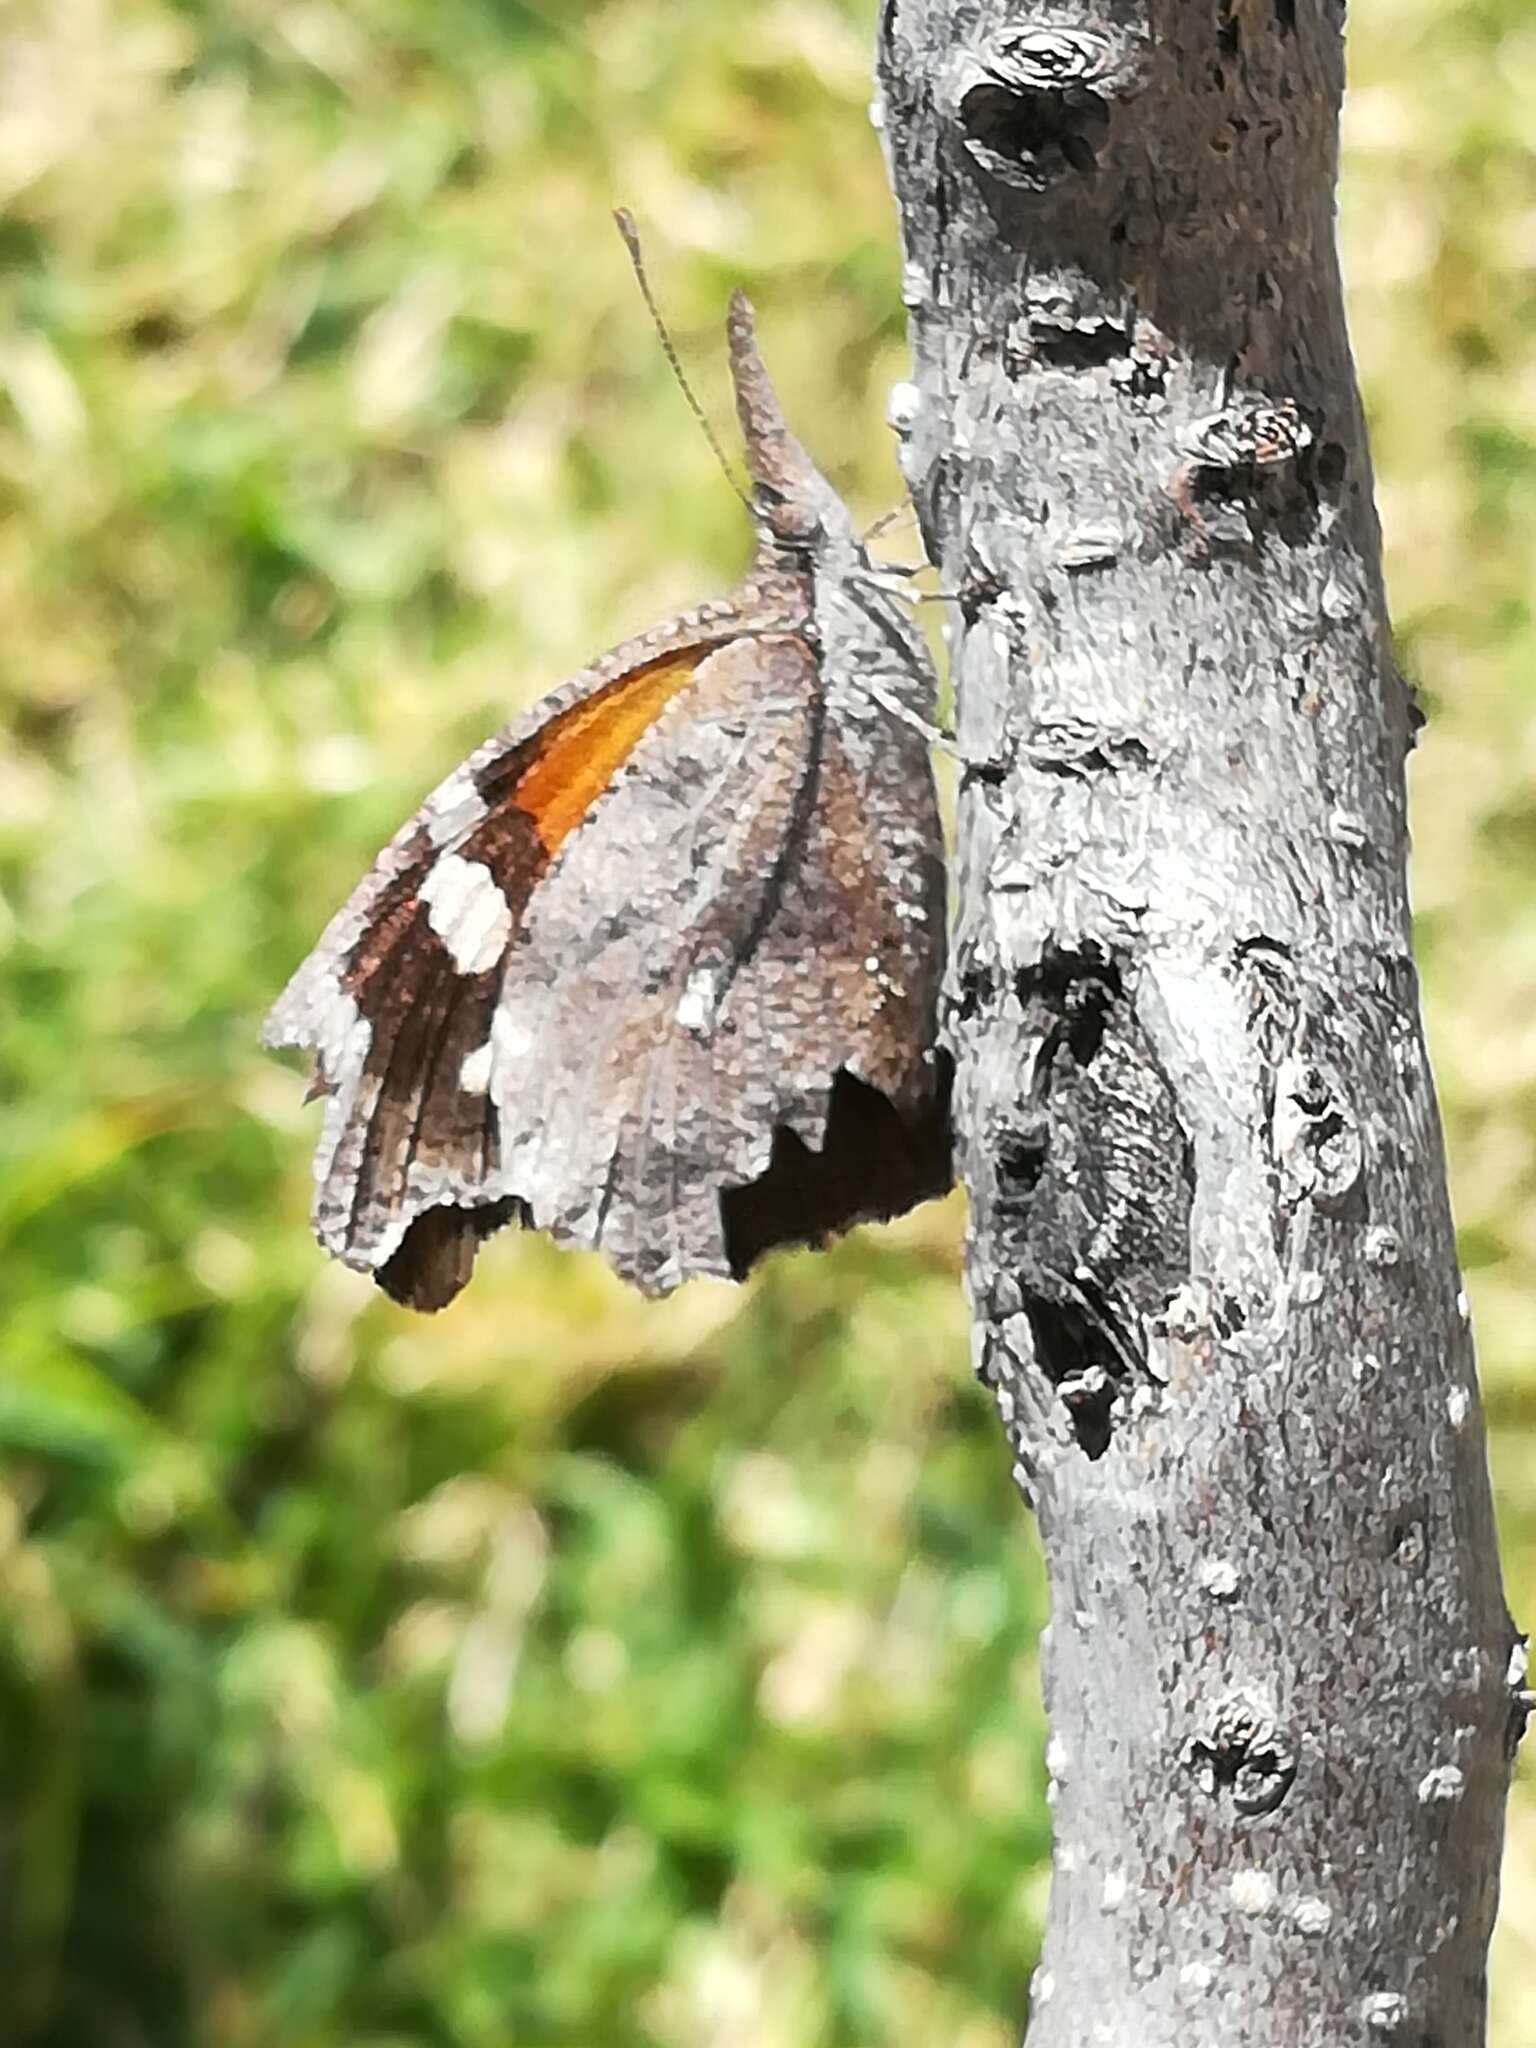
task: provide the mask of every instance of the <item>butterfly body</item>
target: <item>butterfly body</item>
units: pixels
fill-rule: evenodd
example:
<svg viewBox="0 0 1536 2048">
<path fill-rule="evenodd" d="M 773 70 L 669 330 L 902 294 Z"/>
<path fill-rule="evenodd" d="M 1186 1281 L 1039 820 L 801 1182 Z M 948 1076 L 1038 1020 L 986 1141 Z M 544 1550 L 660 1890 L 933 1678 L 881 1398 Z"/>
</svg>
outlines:
<svg viewBox="0 0 1536 2048">
<path fill-rule="evenodd" d="M 897 606 L 863 581 L 869 570 L 844 506 L 784 427 L 738 294 L 729 327 L 733 372 L 760 522 L 758 557 L 739 589 L 619 646 L 498 733 L 441 783 L 376 861 L 272 1010 L 267 1042 L 312 1047 L 326 1115 L 316 1161 L 315 1229 L 323 1245 L 416 1307 L 440 1307 L 465 1283 L 480 1239 L 514 1216 L 569 1243 L 600 1246 L 642 1288 L 661 1292 L 693 1273 L 739 1273 L 771 1242 L 820 1235 L 862 1214 L 889 1214 L 948 1185 L 947 1145 L 934 1042 L 944 918 L 942 852 L 930 761 L 919 727 L 932 710 L 932 676 L 921 644 Z M 870 689 L 884 678 L 916 721 L 895 718 Z"/>
</svg>

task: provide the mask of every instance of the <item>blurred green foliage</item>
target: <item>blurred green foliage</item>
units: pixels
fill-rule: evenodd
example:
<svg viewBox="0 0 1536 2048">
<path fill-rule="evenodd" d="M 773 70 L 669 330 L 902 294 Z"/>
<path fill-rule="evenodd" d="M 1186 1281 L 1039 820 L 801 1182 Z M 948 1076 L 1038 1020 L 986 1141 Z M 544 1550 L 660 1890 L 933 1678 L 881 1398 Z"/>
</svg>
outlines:
<svg viewBox="0 0 1536 2048">
<path fill-rule="evenodd" d="M 0 18 L 0 978 L 0 2030 L 9 2048 L 640 2048 L 1002 2048 L 1013 2039 L 1043 1894 L 1048 1837 L 1032 1659 L 1043 1585 L 990 1418 L 968 1383 L 953 1204 L 771 1267 L 747 1292 L 702 1285 L 658 1306 L 633 1300 L 598 1265 L 507 1235 L 449 1314 L 418 1322 L 318 1255 L 304 1228 L 313 1110 L 255 1043 L 260 1013 L 359 868 L 439 771 L 596 648 L 731 577 L 749 540 L 651 341 L 606 210 L 637 210 L 683 354 L 725 418 L 719 320 L 730 284 L 748 285 L 790 411 L 835 480 L 872 515 L 897 499 L 879 395 L 903 363 L 889 204 L 867 120 L 869 8 L 840 0 L 15 0 Z M 1401 641 L 1434 715 L 1414 770 L 1421 941 L 1517 1612 L 1536 1585 L 1536 1369 L 1528 1308 L 1536 1259 L 1536 771 L 1531 594 L 1536 588 L 1536 38 L 1520 0 L 1369 0 L 1355 17 L 1343 223 Z M 1517 1792 L 1495 1985 L 1498 2048 L 1536 2041 L 1536 1806 Z"/>
</svg>

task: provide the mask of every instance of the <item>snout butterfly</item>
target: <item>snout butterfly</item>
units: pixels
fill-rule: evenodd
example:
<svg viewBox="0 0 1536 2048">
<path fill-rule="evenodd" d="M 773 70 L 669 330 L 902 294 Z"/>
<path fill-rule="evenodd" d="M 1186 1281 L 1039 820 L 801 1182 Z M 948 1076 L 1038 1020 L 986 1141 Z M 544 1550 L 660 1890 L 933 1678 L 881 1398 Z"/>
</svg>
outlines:
<svg viewBox="0 0 1536 2048">
<path fill-rule="evenodd" d="M 740 1275 L 774 1243 L 817 1240 L 859 1218 L 892 1215 L 950 1185 L 945 1071 L 934 1041 L 945 922 L 942 840 L 924 721 L 933 713 L 934 679 L 921 639 L 876 581 L 845 506 L 788 430 L 756 346 L 750 306 L 734 294 L 726 334 L 759 540 L 753 564 L 737 589 L 621 644 L 487 741 L 435 789 L 379 856 L 271 1010 L 265 1043 L 312 1048 L 323 1115 L 312 1222 L 322 1246 L 416 1309 L 440 1308 L 466 1284 L 480 1241 L 510 1219 L 607 1254 L 620 1272 L 653 1293 L 696 1273 Z"/>
</svg>

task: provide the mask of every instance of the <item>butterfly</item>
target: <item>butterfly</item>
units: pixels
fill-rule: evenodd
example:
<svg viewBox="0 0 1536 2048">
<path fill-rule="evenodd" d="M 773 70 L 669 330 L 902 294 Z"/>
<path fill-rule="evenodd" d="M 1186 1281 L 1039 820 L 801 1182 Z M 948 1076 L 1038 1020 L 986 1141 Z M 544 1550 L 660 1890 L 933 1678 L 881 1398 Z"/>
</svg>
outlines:
<svg viewBox="0 0 1536 2048">
<path fill-rule="evenodd" d="M 313 1228 L 325 1248 L 416 1309 L 439 1309 L 464 1287 L 482 1239 L 512 1219 L 607 1254 L 618 1271 L 653 1294 L 696 1274 L 740 1275 L 774 1243 L 818 1240 L 861 1217 L 889 1216 L 950 1186 L 946 1059 L 935 1048 L 945 920 L 943 844 L 927 736 L 935 683 L 925 650 L 900 603 L 880 586 L 842 501 L 786 427 L 739 291 L 731 299 L 726 335 L 758 534 L 755 560 L 737 589 L 619 645 L 486 742 L 436 788 L 375 861 L 270 1011 L 264 1042 L 311 1049 L 325 1117 L 316 1155 Z"/>
</svg>

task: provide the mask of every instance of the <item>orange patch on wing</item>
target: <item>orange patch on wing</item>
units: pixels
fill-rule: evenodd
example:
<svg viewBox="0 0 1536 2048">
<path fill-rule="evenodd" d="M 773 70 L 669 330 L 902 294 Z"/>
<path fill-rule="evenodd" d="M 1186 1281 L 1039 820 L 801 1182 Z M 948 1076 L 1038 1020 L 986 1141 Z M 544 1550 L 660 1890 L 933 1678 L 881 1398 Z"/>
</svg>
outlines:
<svg viewBox="0 0 1536 2048">
<path fill-rule="evenodd" d="M 688 648 L 626 673 L 551 719 L 532 740 L 532 761 L 515 783 L 512 794 L 516 807 L 530 818 L 542 846 L 551 856 L 571 833 L 672 698 L 690 681 L 697 667 L 720 643 L 710 642 Z"/>
</svg>

